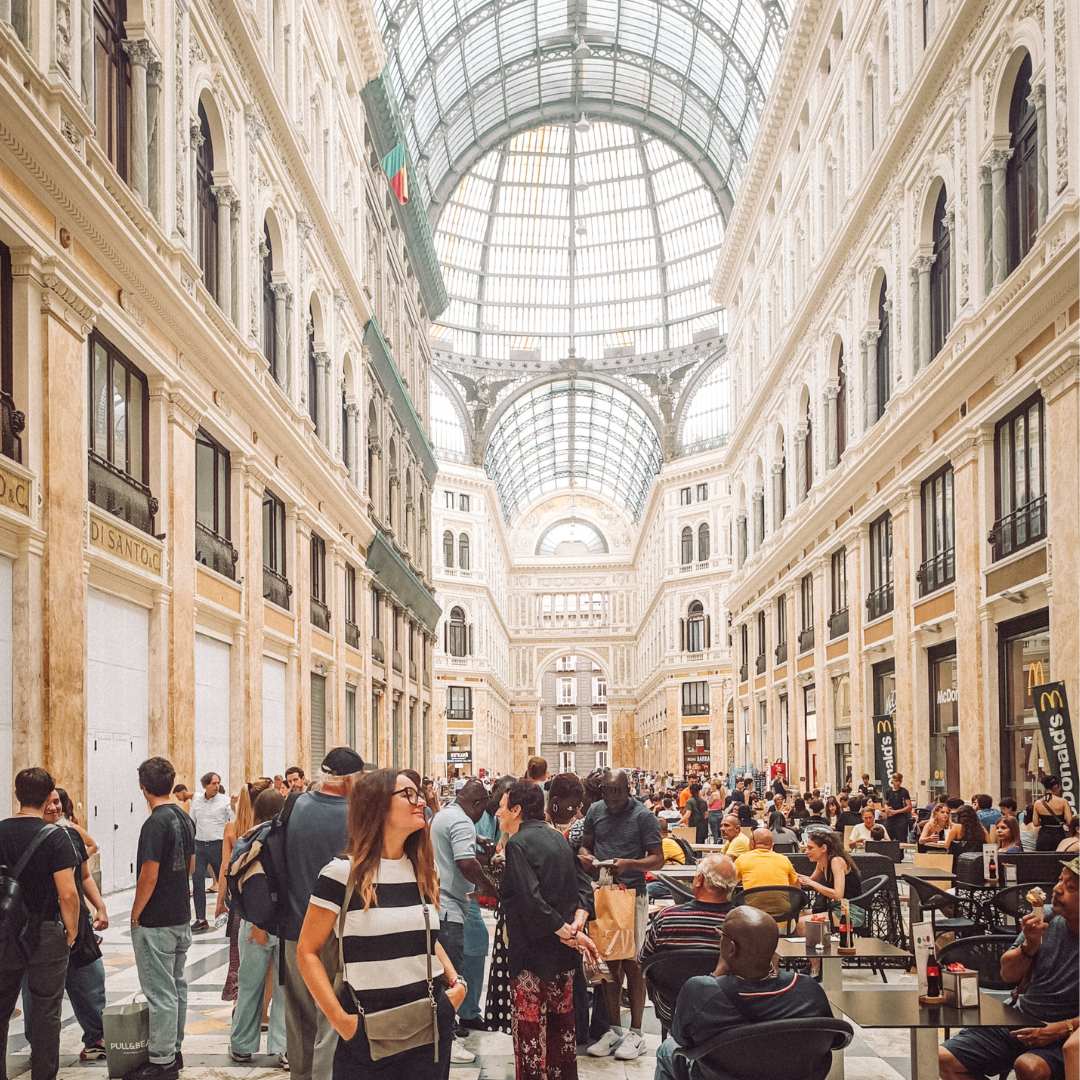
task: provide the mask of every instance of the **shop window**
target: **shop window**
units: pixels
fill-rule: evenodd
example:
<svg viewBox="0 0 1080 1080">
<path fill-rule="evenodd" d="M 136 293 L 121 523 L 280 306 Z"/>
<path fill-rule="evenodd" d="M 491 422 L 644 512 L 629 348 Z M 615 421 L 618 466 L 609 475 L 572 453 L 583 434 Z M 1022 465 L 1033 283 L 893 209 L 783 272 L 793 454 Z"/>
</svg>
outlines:
<svg viewBox="0 0 1080 1080">
<path fill-rule="evenodd" d="M 995 561 L 1044 538 L 1047 533 L 1047 513 L 1045 487 L 1044 444 L 1044 401 L 1038 392 L 996 424 L 995 432 L 995 503 L 996 519 L 989 537 Z"/>
<path fill-rule="evenodd" d="M 959 762 L 959 720 L 956 645 L 954 641 L 931 648 L 928 653 L 930 702 L 929 707 L 930 768 L 929 794 L 932 798 L 943 793 L 955 794 L 960 791 Z"/>
<path fill-rule="evenodd" d="M 1048 611 L 1044 609 L 1021 618 L 1000 624 L 997 628 L 999 656 L 999 696 L 1001 751 L 1001 795 L 1014 797 L 1020 806 L 1029 804 L 1043 793 L 1042 779 L 1045 774 L 1059 772 L 1046 751 L 1035 707 L 1035 688 L 1048 682 L 1050 666 L 1050 637 Z"/>
</svg>

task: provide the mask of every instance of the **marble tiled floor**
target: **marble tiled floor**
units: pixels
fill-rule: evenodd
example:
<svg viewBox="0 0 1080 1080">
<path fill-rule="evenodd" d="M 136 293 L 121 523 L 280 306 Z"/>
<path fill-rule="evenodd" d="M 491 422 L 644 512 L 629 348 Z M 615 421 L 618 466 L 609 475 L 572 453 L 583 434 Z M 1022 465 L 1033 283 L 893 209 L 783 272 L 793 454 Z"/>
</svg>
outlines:
<svg viewBox="0 0 1080 1080">
<path fill-rule="evenodd" d="M 221 1001 L 221 989 L 225 978 L 228 949 L 223 929 L 195 937 L 188 959 L 189 1008 L 184 1049 L 184 1080 L 281 1080 L 285 1076 L 268 1055 L 257 1059 L 252 1066 L 236 1066 L 228 1056 L 231 1004 Z M 856 1038 L 845 1053 L 846 1080 L 910 1080 L 908 1033 L 857 1029 Z M 107 970 L 107 996 L 110 1004 L 130 1000 L 139 988 L 127 918 L 133 893 L 114 895 L 107 900 L 112 923 L 104 935 L 103 951 Z M 515 1071 L 511 1037 L 500 1033 L 477 1033 L 470 1035 L 467 1044 L 478 1055 L 475 1065 L 452 1066 L 452 1080 L 512 1080 Z M 645 1025 L 649 1053 L 634 1062 L 624 1063 L 609 1059 L 579 1058 L 579 1080 L 652 1080 L 660 1030 L 651 1009 L 647 1007 Z M 64 1079 L 105 1080 L 105 1063 L 80 1064 L 77 1057 L 81 1046 L 80 1030 L 66 1002 L 61 1040 L 62 1064 L 60 1075 Z M 29 1057 L 20 1019 L 12 1020 L 9 1038 L 8 1076 L 29 1072 Z M 860 986 L 887 991 L 878 976 L 855 970 L 845 980 L 846 990 Z M 889 987 L 911 986 L 913 976 L 889 971 Z"/>
</svg>

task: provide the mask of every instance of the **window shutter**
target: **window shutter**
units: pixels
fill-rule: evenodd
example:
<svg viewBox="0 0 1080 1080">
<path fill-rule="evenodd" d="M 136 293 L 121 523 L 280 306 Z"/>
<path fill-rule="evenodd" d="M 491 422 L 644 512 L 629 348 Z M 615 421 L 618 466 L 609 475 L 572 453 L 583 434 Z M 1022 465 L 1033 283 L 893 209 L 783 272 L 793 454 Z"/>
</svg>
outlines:
<svg viewBox="0 0 1080 1080">
<path fill-rule="evenodd" d="M 312 673 L 311 678 L 311 711 L 310 762 L 312 771 L 320 765 L 326 754 L 326 680 L 324 676 Z"/>
<path fill-rule="evenodd" d="M 705 617 L 705 648 L 711 648 L 711 617 L 707 615 Z"/>
<path fill-rule="evenodd" d="M 680 621 L 680 651 L 686 651 L 686 620 L 681 618 Z"/>
<path fill-rule="evenodd" d="M 444 622 L 444 652 L 449 653 L 449 624 L 446 622 Z"/>
<path fill-rule="evenodd" d="M 468 624 L 468 655 L 472 656 L 474 653 L 474 631 L 473 624 Z"/>
</svg>

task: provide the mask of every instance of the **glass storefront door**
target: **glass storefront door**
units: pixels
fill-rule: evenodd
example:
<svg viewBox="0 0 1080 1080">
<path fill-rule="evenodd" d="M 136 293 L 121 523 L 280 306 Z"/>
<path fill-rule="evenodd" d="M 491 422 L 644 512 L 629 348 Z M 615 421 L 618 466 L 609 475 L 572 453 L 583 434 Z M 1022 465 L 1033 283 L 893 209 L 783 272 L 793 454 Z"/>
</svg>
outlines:
<svg viewBox="0 0 1080 1080">
<path fill-rule="evenodd" d="M 471 775 L 472 753 L 471 748 L 472 734 L 447 733 L 447 777 Z"/>
<path fill-rule="evenodd" d="M 709 774 L 711 770 L 711 738 L 709 730 L 684 729 L 682 733 L 684 774 L 688 776 L 695 773 Z"/>
<path fill-rule="evenodd" d="M 1001 792 L 1016 799 L 1021 808 L 1042 793 L 1040 778 L 1050 769 L 1034 706 L 1032 688 L 1051 680 L 1048 613 L 1045 609 L 1031 615 L 998 625 L 1001 744 Z"/>
<path fill-rule="evenodd" d="M 959 745 L 956 643 L 951 641 L 928 650 L 930 700 L 929 707 L 930 766 L 929 793 L 932 798 L 942 793 L 959 796 Z"/>
</svg>

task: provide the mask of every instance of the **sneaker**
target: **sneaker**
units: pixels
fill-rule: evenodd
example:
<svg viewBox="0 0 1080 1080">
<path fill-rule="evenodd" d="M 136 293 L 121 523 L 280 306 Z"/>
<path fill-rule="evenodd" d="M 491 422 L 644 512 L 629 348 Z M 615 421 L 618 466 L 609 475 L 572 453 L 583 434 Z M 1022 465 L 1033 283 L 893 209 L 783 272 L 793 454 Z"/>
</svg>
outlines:
<svg viewBox="0 0 1080 1080">
<path fill-rule="evenodd" d="M 624 1036 L 614 1031 L 610 1030 L 598 1040 L 587 1048 L 587 1052 L 589 1056 L 600 1057 L 606 1057 L 612 1054 L 622 1041 Z"/>
<path fill-rule="evenodd" d="M 127 1073 L 124 1080 L 177 1080 L 179 1073 L 179 1066 L 175 1058 L 172 1062 L 163 1064 L 148 1062 Z"/>
<path fill-rule="evenodd" d="M 282 1052 L 277 1057 L 277 1064 L 279 1068 L 285 1071 L 289 1071 L 290 1067 L 287 1054 L 286 1052 Z"/>
<path fill-rule="evenodd" d="M 614 1059 L 622 1061 L 627 1061 L 636 1059 L 645 1052 L 646 1048 L 645 1040 L 641 1034 L 631 1031 L 626 1034 L 614 1052 Z"/>
<path fill-rule="evenodd" d="M 249 1052 L 238 1051 L 233 1049 L 230 1046 L 230 1056 L 233 1061 L 239 1063 L 244 1064 L 251 1063 L 253 1055 Z"/>
<path fill-rule="evenodd" d="M 79 1059 L 82 1062 L 96 1061 L 105 1059 L 107 1055 L 103 1043 L 100 1042 L 84 1046 L 80 1052 Z"/>
<path fill-rule="evenodd" d="M 476 1055 L 467 1049 L 460 1040 L 454 1039 L 451 1046 L 450 1060 L 452 1064 L 470 1064 L 474 1063 L 476 1059 Z"/>
<path fill-rule="evenodd" d="M 210 928 L 209 923 L 204 918 L 191 923 L 191 929 L 192 933 L 200 933 L 207 932 Z"/>
</svg>

